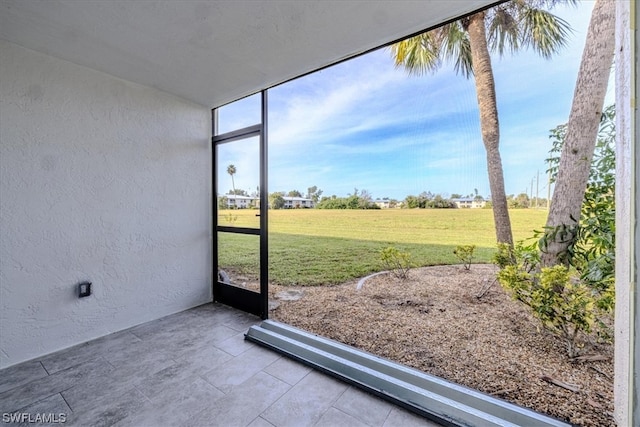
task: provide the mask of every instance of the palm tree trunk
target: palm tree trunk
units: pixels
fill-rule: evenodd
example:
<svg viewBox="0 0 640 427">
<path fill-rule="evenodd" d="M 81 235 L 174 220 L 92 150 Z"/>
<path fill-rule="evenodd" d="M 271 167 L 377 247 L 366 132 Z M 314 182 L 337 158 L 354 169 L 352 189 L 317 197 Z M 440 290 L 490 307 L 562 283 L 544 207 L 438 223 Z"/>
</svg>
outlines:
<svg viewBox="0 0 640 427">
<path fill-rule="evenodd" d="M 499 146 L 500 135 L 494 78 L 487 43 L 484 18 L 486 14 L 482 12 L 474 15 L 469 18 L 468 30 L 473 68 L 475 79 L 476 91 L 480 114 L 480 122 L 482 137 L 487 156 L 487 164 L 497 241 L 499 243 L 505 243 L 513 246 L 513 241 L 509 214 L 504 185 L 504 179 Z"/>
<path fill-rule="evenodd" d="M 615 47 L 615 0 L 597 0 L 592 13 L 580 67 L 563 147 L 561 154 L 556 184 L 551 203 L 546 225 L 549 231 L 563 225 L 575 225 L 580 218 L 581 208 L 589 178 L 590 169 L 596 142 Z M 552 266 L 560 262 L 559 255 L 566 252 L 573 236 L 565 236 L 561 240 L 558 235 L 547 234 L 547 246 L 543 250 L 541 260 L 543 266 Z"/>
</svg>

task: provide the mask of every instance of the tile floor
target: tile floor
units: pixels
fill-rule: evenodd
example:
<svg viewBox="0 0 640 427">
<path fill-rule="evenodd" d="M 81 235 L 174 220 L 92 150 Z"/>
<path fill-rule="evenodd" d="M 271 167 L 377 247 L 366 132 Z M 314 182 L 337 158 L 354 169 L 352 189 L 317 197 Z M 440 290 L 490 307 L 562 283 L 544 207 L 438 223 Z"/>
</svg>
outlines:
<svg viewBox="0 0 640 427">
<path fill-rule="evenodd" d="M 244 334 L 250 325 L 260 322 L 257 317 L 215 303 L 205 305 L 153 321 L 0 371 L 0 424 L 27 425 L 59 425 L 63 419 L 65 426 L 278 426 L 437 426 L 427 420 L 340 381 L 244 340 Z M 34 423 L 29 421 L 41 421 L 43 416 L 48 423 Z"/>
</svg>

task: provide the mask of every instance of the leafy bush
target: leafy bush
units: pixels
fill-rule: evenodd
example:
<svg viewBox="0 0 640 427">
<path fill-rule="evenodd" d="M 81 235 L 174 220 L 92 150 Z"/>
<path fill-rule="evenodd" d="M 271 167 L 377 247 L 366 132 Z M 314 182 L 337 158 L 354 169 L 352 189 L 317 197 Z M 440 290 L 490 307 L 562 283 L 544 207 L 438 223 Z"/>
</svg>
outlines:
<svg viewBox="0 0 640 427">
<path fill-rule="evenodd" d="M 609 106 L 603 112 L 588 183 L 579 219 L 572 218 L 573 224 L 564 224 L 535 232 L 534 237 L 537 241 L 529 245 L 519 242 L 515 249 L 505 245 L 499 246 L 493 261 L 502 268 L 498 275 L 498 280 L 516 299 L 529 306 L 545 327 L 563 339 L 569 356 L 574 357 L 579 350 L 578 339 L 581 334 L 586 335 L 594 333 L 601 339 L 611 339 L 611 332 L 606 317 L 613 311 L 615 299 L 615 149 L 615 106 Z M 552 147 L 547 163 L 553 181 L 557 175 L 560 155 L 566 134 L 566 125 L 561 125 L 551 131 Z M 558 265 L 551 268 L 540 268 L 540 251 L 545 251 L 548 241 L 560 241 L 568 242 L 568 247 L 557 259 Z"/>
<path fill-rule="evenodd" d="M 403 252 L 392 246 L 380 250 L 380 259 L 385 269 L 390 271 L 395 277 L 405 280 L 411 267 L 410 253 L 406 252 Z"/>
<path fill-rule="evenodd" d="M 520 265 L 525 272 L 531 272 L 540 263 L 540 255 L 537 249 L 537 243 L 535 242 L 528 245 L 524 245 L 524 241 L 521 241 L 516 244 L 515 248 L 506 243 L 499 243 L 497 252 L 493 255 L 493 262 L 503 269 L 508 266 L 515 265 Z"/>
<path fill-rule="evenodd" d="M 500 269 L 504 269 L 506 267 L 510 265 L 515 264 L 514 252 L 514 248 L 510 245 L 506 243 L 498 243 L 497 250 L 493 257 L 493 261 Z"/>
<path fill-rule="evenodd" d="M 366 190 L 362 190 L 360 191 L 356 188 L 353 193 L 347 197 L 339 197 L 335 196 L 327 197 L 323 197 L 318 204 L 317 202 L 316 208 L 321 209 L 381 209 L 378 205 L 372 201 L 370 193 Z"/>
<path fill-rule="evenodd" d="M 233 224 L 237 221 L 238 217 L 238 215 L 235 215 L 229 212 L 230 213 L 227 213 L 222 216 L 223 220 L 231 224 Z"/>
<path fill-rule="evenodd" d="M 453 252 L 456 257 L 462 261 L 465 270 L 470 270 L 471 263 L 473 258 L 473 254 L 475 249 L 475 245 L 458 245 Z"/>
<path fill-rule="evenodd" d="M 223 196 L 218 198 L 218 209 L 224 210 L 229 208 L 228 203 L 228 198 L 225 196 Z"/>
<path fill-rule="evenodd" d="M 508 289 L 514 298 L 522 302 L 531 308 L 534 314 L 542 323 L 544 327 L 563 339 L 569 357 L 574 357 L 578 355 L 580 347 L 578 338 L 582 334 L 590 334 L 594 329 L 595 325 L 601 326 L 598 317 L 599 312 L 598 307 L 599 298 L 590 287 L 581 282 L 572 280 L 572 275 L 569 269 L 562 265 L 557 265 L 550 268 L 542 268 L 540 272 L 527 272 L 515 265 L 510 265 L 499 271 L 498 278 L 503 286 Z"/>
<path fill-rule="evenodd" d="M 561 254 L 558 261 L 568 266 L 573 266 L 580 274 L 581 280 L 602 292 L 613 286 L 615 271 L 615 128 L 615 105 L 610 105 L 603 112 L 591 166 L 589 179 L 579 219 L 574 219 L 574 223 L 548 228 L 537 234 L 540 239 L 540 249 L 544 250 L 548 241 L 558 236 L 569 241 L 570 245 L 565 253 Z M 557 178 L 559 159 L 566 133 L 566 125 L 560 125 L 551 131 L 552 147 L 547 161 L 552 182 Z"/>
</svg>

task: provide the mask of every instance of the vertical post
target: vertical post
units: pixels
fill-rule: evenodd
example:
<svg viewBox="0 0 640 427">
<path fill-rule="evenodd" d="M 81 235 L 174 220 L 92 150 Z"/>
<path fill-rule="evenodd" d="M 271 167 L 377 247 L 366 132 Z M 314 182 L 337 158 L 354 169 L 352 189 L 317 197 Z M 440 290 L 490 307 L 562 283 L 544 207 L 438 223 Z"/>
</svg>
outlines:
<svg viewBox="0 0 640 427">
<path fill-rule="evenodd" d="M 616 47 L 615 52 L 616 74 L 615 78 L 616 88 L 616 221 L 615 306 L 614 401 L 614 416 L 617 424 L 621 426 L 640 425 L 640 379 L 639 375 L 640 361 L 640 295 L 637 290 L 640 237 L 638 222 L 640 187 L 637 183 L 640 178 L 640 159 L 637 146 L 639 138 L 637 110 L 637 101 L 639 94 L 637 80 L 639 38 L 637 29 L 639 11 L 635 2 L 618 1 L 616 5 Z"/>
<path fill-rule="evenodd" d="M 212 245 L 211 249 L 212 259 L 211 283 L 212 289 L 212 297 L 213 301 L 216 301 L 216 295 L 218 276 L 218 235 L 217 231 L 218 221 L 218 206 L 217 183 L 217 145 L 213 142 L 213 138 L 218 132 L 218 109 L 212 109 L 212 160 L 211 190 L 212 216 L 211 220 L 212 232 Z"/>
<path fill-rule="evenodd" d="M 640 188 L 638 184 L 640 177 L 640 159 L 638 145 L 640 138 L 640 128 L 638 124 L 638 101 L 640 97 L 640 87 L 637 82 L 640 65 L 640 58 L 637 53 L 640 46 L 640 33 L 637 28 L 640 21 L 640 9 L 636 1 L 627 3 L 630 10 L 631 36 L 631 61 L 633 61 L 631 74 L 633 106 L 629 119 L 634 131 L 632 135 L 632 160 L 635 164 L 633 168 L 633 189 L 632 199 L 634 203 L 632 215 L 630 221 L 633 225 L 633 230 L 635 238 L 630 251 L 630 257 L 633 261 L 632 282 L 635 297 L 632 310 L 634 314 L 630 328 L 633 332 L 633 347 L 631 351 L 634 356 L 632 375 L 634 381 L 630 399 L 633 403 L 631 425 L 640 424 L 640 294 L 637 289 L 638 283 L 638 269 L 640 262 L 640 228 L 638 224 L 640 209 Z"/>
<path fill-rule="evenodd" d="M 267 90 L 261 91 L 261 122 L 262 128 L 260 136 L 260 286 L 262 313 L 262 319 L 268 319 L 268 136 L 268 103 Z"/>
<path fill-rule="evenodd" d="M 539 170 L 537 171 L 536 182 L 536 202 L 535 207 L 538 208 L 539 202 Z"/>
<path fill-rule="evenodd" d="M 533 186 L 534 178 L 532 178 L 530 186 L 530 193 L 529 207 L 532 207 L 533 195 Z"/>
</svg>

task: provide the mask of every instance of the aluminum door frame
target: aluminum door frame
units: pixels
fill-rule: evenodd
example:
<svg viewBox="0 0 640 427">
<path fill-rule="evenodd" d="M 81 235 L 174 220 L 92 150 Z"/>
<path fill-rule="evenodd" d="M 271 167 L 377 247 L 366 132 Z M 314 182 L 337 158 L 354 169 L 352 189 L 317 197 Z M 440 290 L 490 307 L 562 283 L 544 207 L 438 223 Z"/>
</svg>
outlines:
<svg viewBox="0 0 640 427">
<path fill-rule="evenodd" d="M 212 216 L 213 244 L 212 249 L 213 269 L 212 273 L 213 281 L 213 300 L 261 317 L 263 319 L 268 319 L 268 225 L 267 150 L 267 91 L 263 90 L 261 94 L 261 123 L 218 135 L 218 124 L 217 109 L 212 109 L 212 189 L 213 193 L 212 202 Z M 260 166 L 259 181 L 260 192 L 259 196 L 260 202 L 259 212 L 260 222 L 259 228 L 220 226 L 218 222 L 218 206 L 217 183 L 218 166 L 217 161 L 217 147 L 222 144 L 249 138 L 259 136 L 259 162 Z M 259 236 L 260 280 L 260 292 L 251 291 L 222 282 L 218 275 L 218 232 L 223 232 Z"/>
</svg>

